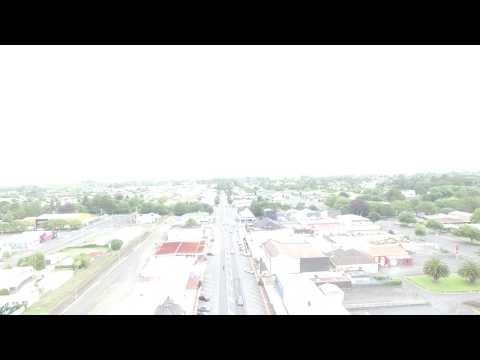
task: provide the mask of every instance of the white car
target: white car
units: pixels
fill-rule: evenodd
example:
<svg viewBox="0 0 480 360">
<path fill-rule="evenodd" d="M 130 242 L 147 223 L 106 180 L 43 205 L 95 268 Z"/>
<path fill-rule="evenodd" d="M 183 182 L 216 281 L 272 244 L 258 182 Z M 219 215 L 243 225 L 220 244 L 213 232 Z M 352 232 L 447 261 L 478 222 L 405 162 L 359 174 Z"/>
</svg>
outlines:
<svg viewBox="0 0 480 360">
<path fill-rule="evenodd" d="M 245 272 L 249 274 L 253 274 L 256 273 L 252 270 L 248 268 L 245 268 L 244 271 Z"/>
</svg>

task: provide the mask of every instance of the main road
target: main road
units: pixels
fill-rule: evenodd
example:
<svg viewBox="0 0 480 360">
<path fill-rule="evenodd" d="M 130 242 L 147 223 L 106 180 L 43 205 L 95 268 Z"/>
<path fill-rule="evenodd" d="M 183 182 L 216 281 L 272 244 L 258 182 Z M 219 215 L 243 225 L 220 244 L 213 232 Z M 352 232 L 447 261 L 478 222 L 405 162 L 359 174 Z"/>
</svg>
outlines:
<svg viewBox="0 0 480 360">
<path fill-rule="evenodd" d="M 166 225 L 160 225 L 152 232 L 150 236 L 139 244 L 135 248 L 116 263 L 91 286 L 68 307 L 64 310 L 63 314 L 70 315 L 107 315 L 112 314 L 153 315 L 156 307 L 159 305 L 159 299 L 152 298 L 151 292 L 145 291 L 145 287 L 139 276 L 139 273 L 147 258 L 153 254 L 156 243 L 162 241 L 167 227 Z"/>
<path fill-rule="evenodd" d="M 215 249 L 207 267 L 204 277 L 202 293 L 210 299 L 211 314 L 228 315 L 263 315 L 267 313 L 255 275 L 249 272 L 252 270 L 249 258 L 242 255 L 243 241 L 237 210 L 226 203 L 226 196 L 222 194 L 219 205 L 215 209 Z"/>
</svg>

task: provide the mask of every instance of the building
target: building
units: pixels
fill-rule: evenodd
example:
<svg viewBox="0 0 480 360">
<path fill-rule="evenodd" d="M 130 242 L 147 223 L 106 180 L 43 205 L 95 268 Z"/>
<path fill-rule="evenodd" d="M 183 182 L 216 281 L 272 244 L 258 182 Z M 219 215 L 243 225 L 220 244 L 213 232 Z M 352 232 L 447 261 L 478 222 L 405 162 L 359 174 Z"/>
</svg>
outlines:
<svg viewBox="0 0 480 360">
<path fill-rule="evenodd" d="M 359 251 L 355 249 L 349 249 L 347 250 L 339 249 L 327 254 L 330 256 L 330 260 L 333 266 L 336 271 L 344 271 L 348 272 L 355 271 L 363 271 L 367 273 L 377 273 L 379 269 L 378 263 L 369 255 L 363 252 Z"/>
<path fill-rule="evenodd" d="M 179 305 L 174 302 L 168 295 L 167 297 L 163 303 L 156 308 L 154 315 L 185 315 L 186 313 L 184 309 Z"/>
<path fill-rule="evenodd" d="M 380 245 L 370 245 L 368 248 L 367 254 L 374 258 L 375 262 L 379 264 L 380 266 L 384 266 L 411 265 L 413 264 L 413 260 L 407 251 L 401 245 L 397 244 L 382 244 Z"/>
<path fill-rule="evenodd" d="M 241 223 L 250 225 L 255 223 L 256 222 L 256 218 L 249 208 L 245 208 L 239 212 L 239 216 Z"/>
<path fill-rule="evenodd" d="M 266 271 L 271 274 L 288 273 L 296 273 L 311 272 L 326 271 L 330 270 L 331 264 L 329 258 L 316 247 L 307 242 L 299 243 L 285 243 L 272 240 L 269 240 L 262 245 L 265 255 L 261 258 L 260 269 Z"/>
<path fill-rule="evenodd" d="M 339 291 L 332 291 L 332 287 L 324 287 L 323 292 L 311 279 L 296 275 L 277 275 L 277 287 L 288 315 L 348 315 L 349 313 L 342 304 L 343 300 L 343 296 L 339 296 Z"/>
<path fill-rule="evenodd" d="M 364 233 L 372 233 L 380 231 L 381 227 L 377 225 L 372 222 L 367 218 L 357 215 L 350 214 L 346 215 L 338 215 L 336 218 L 340 223 L 344 225 L 344 229 L 346 232 L 359 234 Z"/>
<path fill-rule="evenodd" d="M 434 220 L 439 222 L 445 225 L 459 225 L 468 224 L 471 222 L 471 218 L 472 214 L 470 213 L 458 211 L 454 211 L 447 214 L 424 215 L 423 218 L 427 220 Z"/>
<path fill-rule="evenodd" d="M 402 195 L 406 198 L 408 199 L 415 198 L 416 196 L 416 191 L 414 190 L 403 190 L 402 192 L 401 190 Z"/>
<path fill-rule="evenodd" d="M 157 214 L 153 213 L 149 213 L 147 214 L 137 214 L 135 220 L 137 225 L 138 224 L 152 224 L 158 222 L 161 218 L 161 216 Z"/>
</svg>

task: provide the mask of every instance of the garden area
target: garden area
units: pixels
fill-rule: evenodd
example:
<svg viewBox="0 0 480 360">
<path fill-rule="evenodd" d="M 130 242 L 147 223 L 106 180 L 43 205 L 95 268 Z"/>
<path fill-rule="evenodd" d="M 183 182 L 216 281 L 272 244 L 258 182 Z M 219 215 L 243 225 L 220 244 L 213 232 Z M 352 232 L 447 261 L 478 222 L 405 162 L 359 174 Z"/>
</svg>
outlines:
<svg viewBox="0 0 480 360">
<path fill-rule="evenodd" d="M 435 282 L 430 276 L 426 275 L 421 275 L 408 277 L 407 279 L 418 286 L 422 288 L 432 292 L 443 293 L 480 292 L 480 282 L 476 282 L 472 283 L 467 281 L 459 275 L 455 274 L 452 274 L 447 277 L 441 278 Z"/>
</svg>

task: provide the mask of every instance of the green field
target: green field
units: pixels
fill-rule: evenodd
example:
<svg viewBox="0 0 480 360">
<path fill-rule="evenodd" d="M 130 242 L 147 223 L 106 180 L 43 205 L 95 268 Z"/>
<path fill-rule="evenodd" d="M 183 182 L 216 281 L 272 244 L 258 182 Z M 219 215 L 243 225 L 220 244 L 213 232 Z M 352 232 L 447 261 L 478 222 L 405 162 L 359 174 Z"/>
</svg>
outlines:
<svg viewBox="0 0 480 360">
<path fill-rule="evenodd" d="M 407 277 L 407 279 L 415 284 L 420 287 L 432 292 L 443 293 L 457 293 L 480 292 L 480 280 L 473 284 L 468 283 L 465 279 L 456 274 L 452 274 L 447 278 L 443 278 L 435 282 L 432 279 L 432 278 L 426 275 L 421 275 L 417 276 Z"/>
</svg>

